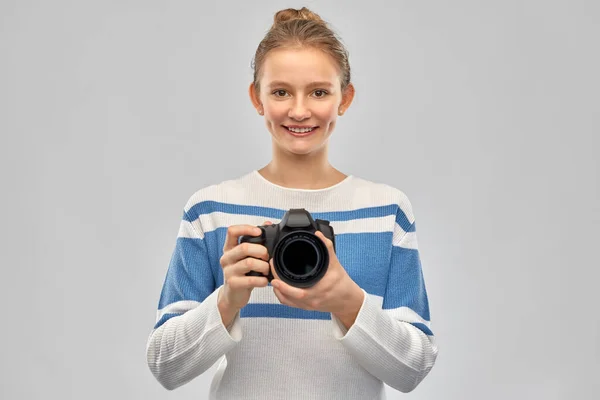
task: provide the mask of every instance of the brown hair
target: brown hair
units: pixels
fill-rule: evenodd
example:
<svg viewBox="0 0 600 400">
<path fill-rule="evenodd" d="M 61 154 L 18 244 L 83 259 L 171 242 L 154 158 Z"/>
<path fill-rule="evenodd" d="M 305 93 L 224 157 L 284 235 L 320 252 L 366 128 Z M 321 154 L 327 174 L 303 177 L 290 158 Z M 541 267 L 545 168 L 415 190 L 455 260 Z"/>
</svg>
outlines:
<svg viewBox="0 0 600 400">
<path fill-rule="evenodd" d="M 274 15 L 274 23 L 259 45 L 251 65 L 254 70 L 254 84 L 257 92 L 260 91 L 259 81 L 261 69 L 268 52 L 274 49 L 286 47 L 291 48 L 316 48 L 333 57 L 340 69 L 342 91 L 348 86 L 351 77 L 348 52 L 338 36 L 330 29 L 325 21 L 317 14 L 304 7 L 299 10 L 291 8 L 280 10 Z"/>
</svg>

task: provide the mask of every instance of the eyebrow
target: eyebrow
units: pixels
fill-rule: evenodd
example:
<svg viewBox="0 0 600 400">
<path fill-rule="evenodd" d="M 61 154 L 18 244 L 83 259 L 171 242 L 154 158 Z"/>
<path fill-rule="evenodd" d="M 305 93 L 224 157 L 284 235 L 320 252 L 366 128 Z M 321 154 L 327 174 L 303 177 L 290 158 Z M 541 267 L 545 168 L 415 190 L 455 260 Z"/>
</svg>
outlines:
<svg viewBox="0 0 600 400">
<path fill-rule="evenodd" d="M 318 87 L 316 86 L 332 88 L 334 86 L 331 82 L 325 81 L 319 81 L 317 82 L 313 82 L 306 86 L 309 87 Z M 273 81 L 267 86 L 270 88 L 277 86 L 290 86 L 289 83 L 282 81 Z"/>
</svg>

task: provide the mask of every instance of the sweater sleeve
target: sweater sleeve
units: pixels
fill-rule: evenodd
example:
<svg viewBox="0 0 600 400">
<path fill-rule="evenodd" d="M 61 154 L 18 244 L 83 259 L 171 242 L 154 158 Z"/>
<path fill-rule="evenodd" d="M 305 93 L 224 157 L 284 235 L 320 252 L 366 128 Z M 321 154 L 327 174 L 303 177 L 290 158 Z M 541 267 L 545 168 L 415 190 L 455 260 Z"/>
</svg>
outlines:
<svg viewBox="0 0 600 400">
<path fill-rule="evenodd" d="M 438 349 L 431 327 L 428 300 L 417 244 L 414 219 L 411 223 L 412 213 L 408 200 L 404 200 L 403 205 L 405 213 L 400 206 L 397 212 L 393 238 L 387 286 L 382 303 L 364 291 L 364 301 L 355 321 L 348 331 L 333 315 L 334 335 L 367 371 L 391 387 L 405 393 L 414 390 L 431 370 L 437 357 Z"/>
<path fill-rule="evenodd" d="M 217 305 L 218 292 L 222 287 L 216 287 L 214 275 L 211 268 L 209 255 L 204 233 L 199 218 L 192 219 L 187 212 L 184 212 L 175 246 L 166 275 L 160 296 L 156 321 L 149 336 L 146 347 L 147 361 L 149 368 L 160 384 L 168 390 L 172 390 L 190 381 L 204 372 L 238 343 L 241 338 L 239 319 L 239 312 L 228 330 L 223 324 Z"/>
</svg>

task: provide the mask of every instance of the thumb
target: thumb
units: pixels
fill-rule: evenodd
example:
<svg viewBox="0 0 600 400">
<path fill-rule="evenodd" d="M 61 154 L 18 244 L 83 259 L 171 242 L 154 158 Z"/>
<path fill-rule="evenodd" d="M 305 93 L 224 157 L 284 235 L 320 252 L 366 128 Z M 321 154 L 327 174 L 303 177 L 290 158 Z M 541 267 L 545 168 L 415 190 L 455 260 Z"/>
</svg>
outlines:
<svg viewBox="0 0 600 400">
<path fill-rule="evenodd" d="M 274 266 L 274 258 L 270 258 L 272 259 L 269 262 L 270 268 L 272 272 L 274 279 L 280 280 L 278 275 Z"/>
<path fill-rule="evenodd" d="M 336 255 L 333 243 L 330 239 L 325 236 L 322 232 L 317 230 L 316 235 L 323 241 L 327 248 L 329 253 L 330 258 L 334 259 L 337 258 Z"/>
</svg>

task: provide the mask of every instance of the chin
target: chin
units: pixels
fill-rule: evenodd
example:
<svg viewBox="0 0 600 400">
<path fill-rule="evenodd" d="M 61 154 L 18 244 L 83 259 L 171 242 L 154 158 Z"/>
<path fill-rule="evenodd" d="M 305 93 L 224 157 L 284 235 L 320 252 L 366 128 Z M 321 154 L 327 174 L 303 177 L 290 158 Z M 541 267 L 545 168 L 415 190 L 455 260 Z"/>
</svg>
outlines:
<svg viewBox="0 0 600 400">
<path fill-rule="evenodd" d="M 290 153 L 296 155 L 301 156 L 313 154 L 318 152 L 322 149 L 324 144 L 317 146 L 283 146 L 281 147 L 286 153 Z"/>
<path fill-rule="evenodd" d="M 318 152 L 326 145 L 327 141 L 317 137 L 313 137 L 312 140 L 293 139 L 291 140 L 287 137 L 277 137 L 273 134 L 273 139 L 277 147 L 285 153 L 297 155 L 301 156 L 303 155 L 307 155 Z"/>
<path fill-rule="evenodd" d="M 307 155 L 315 152 L 318 149 L 312 148 L 283 148 L 284 151 L 295 155 Z"/>
</svg>

